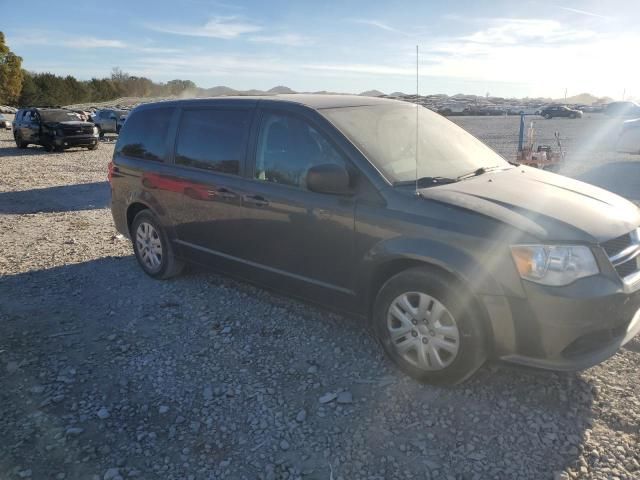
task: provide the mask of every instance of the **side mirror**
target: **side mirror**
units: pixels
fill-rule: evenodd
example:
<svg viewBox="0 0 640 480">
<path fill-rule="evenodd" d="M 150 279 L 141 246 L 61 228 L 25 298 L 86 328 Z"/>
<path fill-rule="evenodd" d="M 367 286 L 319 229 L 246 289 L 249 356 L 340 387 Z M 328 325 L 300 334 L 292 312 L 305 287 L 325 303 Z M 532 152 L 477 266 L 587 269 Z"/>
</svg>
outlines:
<svg viewBox="0 0 640 480">
<path fill-rule="evenodd" d="M 350 193 L 349 184 L 350 176 L 345 168 L 336 164 L 322 164 L 309 168 L 306 177 L 307 188 L 312 191 L 320 193 L 344 195 Z"/>
</svg>

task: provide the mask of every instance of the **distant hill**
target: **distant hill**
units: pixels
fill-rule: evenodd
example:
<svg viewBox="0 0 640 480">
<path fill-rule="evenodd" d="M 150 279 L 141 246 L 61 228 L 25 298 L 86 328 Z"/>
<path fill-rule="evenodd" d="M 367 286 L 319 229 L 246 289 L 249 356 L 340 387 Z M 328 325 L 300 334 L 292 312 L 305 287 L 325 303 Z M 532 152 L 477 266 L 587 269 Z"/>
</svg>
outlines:
<svg viewBox="0 0 640 480">
<path fill-rule="evenodd" d="M 277 94 L 292 94 L 297 92 L 285 86 L 277 86 L 272 88 L 267 91 L 257 89 L 243 90 L 245 91 L 238 90 L 225 86 L 217 86 L 209 88 L 199 88 L 196 95 L 200 97 L 218 96 L 241 95 L 254 95 Z"/>
<path fill-rule="evenodd" d="M 384 93 L 377 90 L 369 90 L 358 94 L 361 96 L 377 97 L 385 95 L 384 94 Z"/>
<path fill-rule="evenodd" d="M 288 87 L 284 86 L 277 86 L 268 90 L 267 93 L 282 94 L 294 94 L 298 92 L 296 92 Z"/>
<path fill-rule="evenodd" d="M 607 103 L 614 101 L 609 97 L 596 97 L 589 93 L 583 93 L 581 94 L 569 97 L 560 99 L 555 99 L 554 102 L 572 104 L 582 104 L 587 105 Z"/>
<path fill-rule="evenodd" d="M 396 97 L 402 97 L 409 96 L 409 95 L 402 92 L 394 92 L 390 94 L 389 95 L 389 96 Z M 413 96 L 415 96 L 414 94 Z"/>
</svg>

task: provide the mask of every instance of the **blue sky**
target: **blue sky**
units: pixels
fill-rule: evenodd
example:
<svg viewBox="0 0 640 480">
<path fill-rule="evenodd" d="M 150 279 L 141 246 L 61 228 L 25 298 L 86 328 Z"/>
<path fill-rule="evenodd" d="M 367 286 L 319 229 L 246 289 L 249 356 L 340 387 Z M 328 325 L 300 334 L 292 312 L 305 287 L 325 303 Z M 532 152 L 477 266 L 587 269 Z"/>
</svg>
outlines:
<svg viewBox="0 0 640 480">
<path fill-rule="evenodd" d="M 455 0 L 447 2 L 430 0 L 394 2 L 336 0 L 306 1 L 222 1 L 190 0 L 169 2 L 160 0 L 59 1 L 55 3 L 33 0 L 24 5 L 10 0 L 0 0 L 0 29 L 5 32 L 10 48 L 23 57 L 25 69 L 73 75 L 80 78 L 108 76 L 115 65 L 129 73 L 161 81 L 177 78 L 190 79 L 203 87 L 226 85 L 237 89 L 266 88 L 282 84 L 299 91 L 327 90 L 353 93 L 370 90 L 415 92 L 415 45 L 420 45 L 420 93 L 466 93 L 511 96 L 562 96 L 566 87 L 570 95 L 585 92 L 620 98 L 625 88 L 628 96 L 640 97 L 640 64 L 637 60 L 637 49 L 640 44 L 640 0 L 479 1 Z"/>
</svg>

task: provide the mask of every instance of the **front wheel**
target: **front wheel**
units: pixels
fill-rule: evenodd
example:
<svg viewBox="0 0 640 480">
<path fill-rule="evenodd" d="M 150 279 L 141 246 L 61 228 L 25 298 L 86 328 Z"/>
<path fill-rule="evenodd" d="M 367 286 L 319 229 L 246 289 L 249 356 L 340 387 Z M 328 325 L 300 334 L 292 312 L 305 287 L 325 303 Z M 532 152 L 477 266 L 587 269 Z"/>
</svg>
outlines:
<svg viewBox="0 0 640 480">
<path fill-rule="evenodd" d="M 132 224 L 131 233 L 134 251 L 139 264 L 146 273 L 153 278 L 162 279 L 166 279 L 177 275 L 182 271 L 183 265 L 175 256 L 172 246 L 164 230 L 154 215 L 148 210 L 143 210 L 136 215 Z"/>
<path fill-rule="evenodd" d="M 552 117 L 553 116 L 549 114 L 545 114 L 544 117 L 546 119 L 551 119 Z"/>
<path fill-rule="evenodd" d="M 98 148 L 98 144 L 94 144 L 96 145 L 92 145 L 86 148 L 88 148 L 88 150 L 96 150 Z"/>
<path fill-rule="evenodd" d="M 487 359 L 485 330 L 479 314 L 474 309 L 475 303 L 470 292 L 434 271 L 424 268 L 413 268 L 397 274 L 386 282 L 378 294 L 373 309 L 373 325 L 376 336 L 388 356 L 402 371 L 421 382 L 437 384 L 453 384 L 461 382 L 470 377 Z"/>
</svg>

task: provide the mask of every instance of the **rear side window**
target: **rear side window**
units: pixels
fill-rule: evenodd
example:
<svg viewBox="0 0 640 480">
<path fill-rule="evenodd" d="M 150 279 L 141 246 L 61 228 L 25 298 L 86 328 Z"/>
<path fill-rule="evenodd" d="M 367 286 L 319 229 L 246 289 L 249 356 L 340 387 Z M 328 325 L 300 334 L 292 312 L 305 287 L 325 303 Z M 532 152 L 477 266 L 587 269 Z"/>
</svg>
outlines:
<svg viewBox="0 0 640 480">
<path fill-rule="evenodd" d="M 182 165 L 229 174 L 239 175 L 241 162 L 245 154 L 247 137 L 249 129 L 249 111 L 232 109 L 198 109 L 184 111 L 181 118 L 176 145 L 175 163 Z"/>
<path fill-rule="evenodd" d="M 175 108 L 154 108 L 152 109 L 147 109 L 136 112 L 128 119 L 119 136 L 116 148 L 116 153 L 120 155 L 147 160 L 163 162 L 167 156 L 167 138 L 172 115 Z"/>
</svg>

